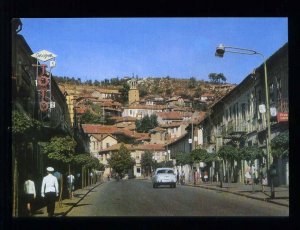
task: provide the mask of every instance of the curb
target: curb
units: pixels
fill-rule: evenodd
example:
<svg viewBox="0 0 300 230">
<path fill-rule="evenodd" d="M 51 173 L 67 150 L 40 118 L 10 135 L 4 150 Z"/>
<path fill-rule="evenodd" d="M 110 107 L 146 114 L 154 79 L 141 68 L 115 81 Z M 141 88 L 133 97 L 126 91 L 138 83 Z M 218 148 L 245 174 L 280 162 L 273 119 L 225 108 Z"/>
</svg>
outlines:
<svg viewBox="0 0 300 230">
<path fill-rule="evenodd" d="M 104 182 L 100 182 L 102 183 L 97 184 L 91 188 L 90 188 L 88 192 L 83 195 L 74 205 L 70 206 L 70 208 L 65 212 L 63 212 L 65 213 L 61 215 L 61 217 L 65 217 L 76 205 L 84 199 L 87 195 L 88 194 L 95 188 L 103 184 L 104 184 Z"/>
<path fill-rule="evenodd" d="M 280 203 L 281 202 L 277 202 L 273 200 L 267 199 L 269 198 L 264 198 L 254 197 L 249 195 L 243 194 L 236 192 L 232 191 L 224 190 L 218 188 L 212 187 L 208 187 L 199 185 L 194 186 L 189 184 L 185 184 L 185 186 L 198 187 L 211 190 L 215 190 L 224 192 L 231 193 L 236 195 L 243 196 L 249 198 L 263 201 L 276 204 L 279 205 L 287 207 L 289 207 L 289 205 Z"/>
</svg>

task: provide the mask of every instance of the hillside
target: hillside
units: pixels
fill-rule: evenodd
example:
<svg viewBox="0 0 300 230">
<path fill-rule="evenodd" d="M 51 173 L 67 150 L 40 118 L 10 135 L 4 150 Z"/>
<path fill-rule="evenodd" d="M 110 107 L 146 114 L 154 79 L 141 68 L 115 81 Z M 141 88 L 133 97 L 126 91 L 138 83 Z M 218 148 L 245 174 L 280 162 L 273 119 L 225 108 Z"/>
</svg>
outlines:
<svg viewBox="0 0 300 230">
<path fill-rule="evenodd" d="M 140 94 L 140 99 L 152 97 L 162 97 L 166 99 L 175 96 L 181 96 L 185 98 L 193 100 L 200 97 L 202 95 L 209 94 L 214 96 L 215 100 L 217 100 L 222 97 L 230 91 L 236 86 L 235 84 L 223 83 L 213 83 L 204 81 L 200 81 L 193 78 L 189 79 L 179 79 L 167 77 L 163 78 L 138 78 L 138 87 Z M 105 82 L 101 84 L 98 82 L 93 84 L 90 80 L 88 83 L 82 83 L 75 81 L 66 81 L 61 78 L 55 78 L 55 79 L 63 93 L 66 91 L 69 95 L 74 95 L 79 96 L 88 95 L 92 93 L 97 90 L 105 91 L 110 92 L 115 92 L 119 91 L 121 95 L 128 92 L 128 85 L 126 84 L 129 79 L 123 79 L 116 81 Z"/>
</svg>

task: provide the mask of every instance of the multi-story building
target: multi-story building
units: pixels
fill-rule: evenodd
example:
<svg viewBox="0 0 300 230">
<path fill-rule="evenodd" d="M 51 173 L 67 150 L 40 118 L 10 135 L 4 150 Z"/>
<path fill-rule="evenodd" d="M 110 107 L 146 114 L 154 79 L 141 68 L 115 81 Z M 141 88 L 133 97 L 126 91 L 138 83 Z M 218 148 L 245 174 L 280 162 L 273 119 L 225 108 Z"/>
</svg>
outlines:
<svg viewBox="0 0 300 230">
<path fill-rule="evenodd" d="M 47 104 L 47 109 L 42 111 L 40 105 L 40 95 L 39 88 L 36 83 L 37 73 L 40 76 L 43 72 L 39 62 L 31 56 L 33 53 L 23 36 L 18 33 L 22 30 L 22 23 L 20 19 L 13 19 L 12 24 L 12 110 L 18 112 L 28 119 L 28 124 L 33 119 L 42 123 L 41 129 L 39 130 L 33 128 L 22 136 L 13 134 L 12 141 L 13 186 L 13 216 L 18 216 L 22 215 L 22 209 L 25 205 L 20 198 L 23 194 L 22 187 L 28 173 L 33 174 L 36 186 L 37 194 L 40 194 L 40 191 L 42 179 L 45 174 L 45 169 L 48 159 L 42 152 L 42 145 L 50 141 L 51 138 L 57 135 L 71 135 L 72 133 L 70 118 L 65 97 L 59 89 L 56 83 L 49 73 L 45 72 L 49 78 L 50 86 L 47 92 L 50 96 L 51 102 L 55 102 L 55 106 Z M 38 195 L 36 199 L 41 199 Z M 50 104 L 50 101 L 45 102 Z M 38 66 L 32 66 L 38 64 Z"/>
<path fill-rule="evenodd" d="M 256 146 L 262 149 L 266 152 L 266 145 L 267 125 L 265 113 L 261 113 L 259 109 L 260 105 L 265 103 L 265 96 L 264 67 L 262 63 L 256 70 L 255 73 L 250 74 L 238 85 L 231 91 L 212 106 L 210 110 L 209 114 L 201 124 L 203 128 L 203 144 L 207 148 L 214 146 L 217 152 L 221 146 L 230 142 L 235 142 L 239 147 L 246 146 Z M 271 120 L 270 118 L 271 140 L 280 133 L 288 129 L 288 121 L 282 121 L 279 116 L 288 115 L 288 44 L 286 44 L 266 60 L 268 83 L 268 87 L 270 102 Z M 278 159 L 276 162 L 278 174 L 277 183 L 282 184 L 288 184 L 288 159 Z M 262 162 L 256 160 L 255 164 L 258 169 Z M 243 172 L 240 172 L 241 177 L 236 180 L 242 181 Z M 242 171 L 246 162 L 240 167 Z"/>
</svg>

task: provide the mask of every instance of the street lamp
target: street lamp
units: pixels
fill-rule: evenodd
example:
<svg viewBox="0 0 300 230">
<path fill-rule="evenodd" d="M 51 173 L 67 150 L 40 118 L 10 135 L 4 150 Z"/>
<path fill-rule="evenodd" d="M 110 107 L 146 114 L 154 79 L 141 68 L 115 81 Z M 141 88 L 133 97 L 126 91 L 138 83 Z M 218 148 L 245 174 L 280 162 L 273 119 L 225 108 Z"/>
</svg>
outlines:
<svg viewBox="0 0 300 230">
<path fill-rule="evenodd" d="M 259 55 L 263 57 L 264 63 L 264 72 L 265 88 L 266 108 L 267 131 L 266 139 L 267 155 L 267 168 L 269 171 L 269 168 L 271 164 L 271 158 L 270 154 L 271 150 L 270 142 L 271 138 L 270 123 L 270 115 L 269 96 L 268 89 L 267 74 L 267 70 L 266 61 L 264 55 L 254 50 L 229 46 L 225 46 L 221 43 L 216 49 L 215 56 L 219 57 L 223 57 L 225 53 L 225 52 L 241 54 L 252 55 Z M 273 192 L 272 190 L 271 193 Z"/>
</svg>

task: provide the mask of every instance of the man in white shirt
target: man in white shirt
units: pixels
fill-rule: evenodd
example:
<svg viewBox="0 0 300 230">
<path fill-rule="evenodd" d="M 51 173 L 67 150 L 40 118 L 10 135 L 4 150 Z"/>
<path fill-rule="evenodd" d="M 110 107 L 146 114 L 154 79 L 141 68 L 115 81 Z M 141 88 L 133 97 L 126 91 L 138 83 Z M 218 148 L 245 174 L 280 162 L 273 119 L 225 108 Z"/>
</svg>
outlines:
<svg viewBox="0 0 300 230">
<path fill-rule="evenodd" d="M 51 167 L 47 167 L 47 171 L 48 175 L 43 178 L 41 190 L 41 196 L 44 197 L 45 197 L 47 206 L 47 212 L 49 217 L 51 217 L 54 215 L 55 203 L 56 197 L 58 197 L 59 191 L 58 182 L 56 177 L 52 175 L 52 172 L 55 170 Z"/>
<path fill-rule="evenodd" d="M 27 179 L 24 183 L 24 188 L 25 198 L 27 206 L 28 215 L 30 216 L 32 215 L 31 208 L 33 201 L 36 197 L 36 194 L 35 185 L 32 179 L 32 175 L 30 173 L 28 176 L 28 181 Z"/>
</svg>

